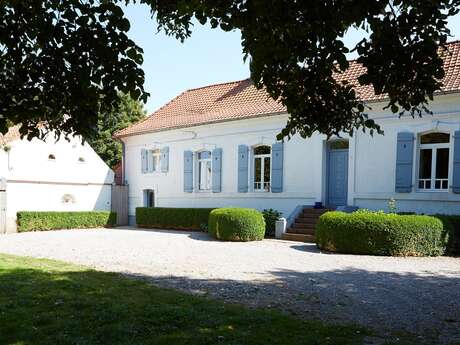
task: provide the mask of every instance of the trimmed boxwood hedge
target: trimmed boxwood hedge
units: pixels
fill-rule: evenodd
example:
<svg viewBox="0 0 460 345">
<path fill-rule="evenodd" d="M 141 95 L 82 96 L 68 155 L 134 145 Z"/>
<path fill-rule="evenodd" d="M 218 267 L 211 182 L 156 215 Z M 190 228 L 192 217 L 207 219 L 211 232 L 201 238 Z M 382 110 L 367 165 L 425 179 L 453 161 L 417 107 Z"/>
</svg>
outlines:
<svg viewBox="0 0 460 345">
<path fill-rule="evenodd" d="M 447 252 L 450 254 L 460 254 L 460 216 L 454 215 L 434 215 L 443 222 L 445 230 L 449 233 L 449 238 L 447 248 Z"/>
<path fill-rule="evenodd" d="M 60 229 L 91 228 L 111 226 L 116 225 L 116 212 L 100 211 L 66 212 L 61 212 L 47 211 L 43 212 L 39 211 L 21 211 L 17 213 L 17 218 L 18 232 L 38 231 L 42 231 Z"/>
<path fill-rule="evenodd" d="M 264 238 L 265 230 L 265 221 L 262 213 L 254 209 L 244 208 L 220 208 L 212 211 L 209 216 L 209 233 L 217 239 L 228 241 L 248 241 L 261 240 Z"/>
<path fill-rule="evenodd" d="M 136 222 L 139 227 L 147 227 L 168 229 L 189 230 L 201 230 L 207 226 L 209 214 L 213 209 L 211 208 L 162 208 L 158 207 L 150 208 L 140 207 L 136 209 Z"/>
<path fill-rule="evenodd" d="M 330 251 L 343 253 L 360 254 L 402 256 L 432 256 L 443 255 L 446 251 L 449 236 L 442 223 L 438 218 L 432 216 L 387 214 L 380 212 L 361 210 L 353 213 L 335 212 L 327 212 L 320 217 L 316 228 L 316 241 L 319 248 Z"/>
</svg>

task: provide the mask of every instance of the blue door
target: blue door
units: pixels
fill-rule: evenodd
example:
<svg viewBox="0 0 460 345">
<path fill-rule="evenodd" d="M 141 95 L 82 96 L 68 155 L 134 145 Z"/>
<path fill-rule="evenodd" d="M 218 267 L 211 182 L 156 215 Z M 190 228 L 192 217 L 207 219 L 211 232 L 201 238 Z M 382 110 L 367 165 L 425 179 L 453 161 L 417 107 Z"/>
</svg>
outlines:
<svg viewBox="0 0 460 345">
<path fill-rule="evenodd" d="M 348 179 L 348 149 L 336 149 L 330 148 L 328 152 L 327 199 L 327 205 L 330 207 L 345 206 L 347 203 Z"/>
</svg>

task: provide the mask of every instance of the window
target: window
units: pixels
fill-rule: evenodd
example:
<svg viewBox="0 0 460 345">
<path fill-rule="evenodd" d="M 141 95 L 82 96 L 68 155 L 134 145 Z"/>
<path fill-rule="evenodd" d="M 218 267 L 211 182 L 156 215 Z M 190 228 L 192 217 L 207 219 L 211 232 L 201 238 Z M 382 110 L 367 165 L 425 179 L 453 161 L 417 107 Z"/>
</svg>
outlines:
<svg viewBox="0 0 460 345">
<path fill-rule="evenodd" d="M 150 207 L 148 208 L 155 207 L 154 192 L 153 190 L 149 189 L 145 190 L 144 191 L 144 207 Z"/>
<path fill-rule="evenodd" d="M 198 160 L 198 167 L 197 165 L 198 173 L 198 189 L 204 191 L 210 190 L 211 188 L 212 174 L 211 176 L 212 170 L 212 166 L 211 151 L 202 151 L 197 154 Z"/>
<path fill-rule="evenodd" d="M 444 191 L 448 190 L 449 182 L 448 174 L 449 168 L 450 135 L 445 133 L 431 133 L 420 136 L 419 153 L 419 157 L 418 186 L 419 190 L 431 190 Z"/>
<path fill-rule="evenodd" d="M 253 187 L 254 191 L 263 191 L 268 192 L 270 191 L 271 169 L 271 150 L 270 146 L 258 146 L 253 149 L 253 153 L 254 161 L 253 160 L 254 168 L 254 183 Z"/>
<path fill-rule="evenodd" d="M 161 152 L 158 148 L 154 150 L 150 150 L 148 151 L 147 164 L 147 171 L 150 172 L 159 172 L 160 170 Z"/>
<path fill-rule="evenodd" d="M 54 154 L 49 154 L 48 159 L 49 160 L 54 161 L 56 158 Z"/>
</svg>

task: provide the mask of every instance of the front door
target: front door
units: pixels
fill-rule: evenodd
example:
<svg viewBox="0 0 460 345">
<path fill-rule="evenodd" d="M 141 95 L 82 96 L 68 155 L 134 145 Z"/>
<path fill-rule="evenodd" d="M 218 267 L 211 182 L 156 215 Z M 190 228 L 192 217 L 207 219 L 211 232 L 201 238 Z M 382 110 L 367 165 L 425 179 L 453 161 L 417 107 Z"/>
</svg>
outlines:
<svg viewBox="0 0 460 345">
<path fill-rule="evenodd" d="M 344 148 L 345 144 L 339 145 L 330 145 L 328 152 L 328 158 L 327 203 L 329 207 L 345 206 L 347 203 L 348 181 L 348 141 L 346 144 L 347 148 Z"/>
</svg>

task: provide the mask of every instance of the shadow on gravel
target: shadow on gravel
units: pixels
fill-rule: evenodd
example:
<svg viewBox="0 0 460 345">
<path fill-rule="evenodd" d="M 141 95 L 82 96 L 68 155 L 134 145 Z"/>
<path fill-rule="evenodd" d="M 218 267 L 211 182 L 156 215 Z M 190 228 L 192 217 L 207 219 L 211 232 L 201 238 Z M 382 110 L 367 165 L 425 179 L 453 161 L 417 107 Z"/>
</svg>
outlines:
<svg viewBox="0 0 460 345">
<path fill-rule="evenodd" d="M 186 277 L 163 277 L 137 276 L 159 285 L 201 295 L 208 295 L 231 302 L 240 303 L 253 307 L 262 307 L 273 308 L 308 319 L 318 319 L 343 323 L 356 323 L 373 329 L 382 336 L 397 334 L 423 344 L 443 344 L 460 343 L 460 272 L 444 272 L 437 275 L 419 275 L 350 269 L 319 272 L 302 272 L 282 270 L 269 273 L 277 278 L 267 281 L 203 280 Z"/>
</svg>

